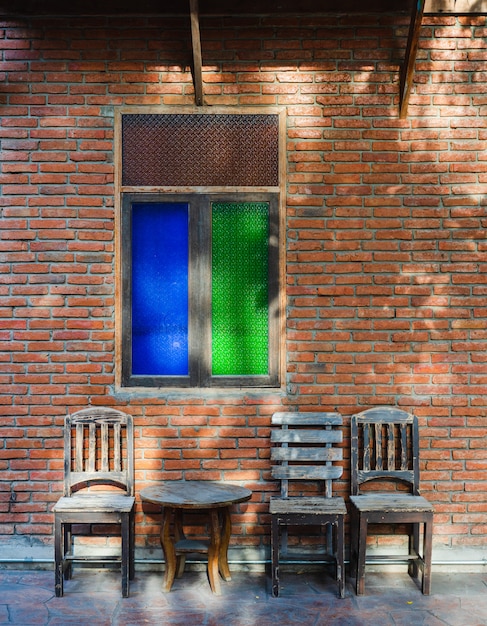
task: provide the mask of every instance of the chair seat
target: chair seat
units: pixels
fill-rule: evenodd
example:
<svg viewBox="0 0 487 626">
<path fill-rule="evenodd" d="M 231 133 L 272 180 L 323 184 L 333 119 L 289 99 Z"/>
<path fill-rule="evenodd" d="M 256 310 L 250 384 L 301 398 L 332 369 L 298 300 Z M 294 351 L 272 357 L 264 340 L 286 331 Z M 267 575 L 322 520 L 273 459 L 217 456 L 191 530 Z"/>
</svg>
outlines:
<svg viewBox="0 0 487 626">
<path fill-rule="evenodd" d="M 377 511 L 398 512 L 433 512 L 433 506 L 423 497 L 410 494 L 375 493 L 373 494 L 364 494 L 357 496 L 350 496 L 350 501 L 353 506 L 361 512 L 373 512 Z"/>
<path fill-rule="evenodd" d="M 333 514 L 346 515 L 347 511 L 344 499 L 340 497 L 327 498 L 326 497 L 299 497 L 281 498 L 275 497 L 270 499 L 270 506 L 269 510 L 271 514 L 303 514 L 307 515 L 312 514 L 320 515 Z"/>
<path fill-rule="evenodd" d="M 75 512 L 94 511 L 106 513 L 115 512 L 129 513 L 133 509 L 135 502 L 135 497 L 109 492 L 99 492 L 97 493 L 76 494 L 72 496 L 67 496 L 61 497 L 55 505 L 53 511 L 59 513 Z"/>
</svg>

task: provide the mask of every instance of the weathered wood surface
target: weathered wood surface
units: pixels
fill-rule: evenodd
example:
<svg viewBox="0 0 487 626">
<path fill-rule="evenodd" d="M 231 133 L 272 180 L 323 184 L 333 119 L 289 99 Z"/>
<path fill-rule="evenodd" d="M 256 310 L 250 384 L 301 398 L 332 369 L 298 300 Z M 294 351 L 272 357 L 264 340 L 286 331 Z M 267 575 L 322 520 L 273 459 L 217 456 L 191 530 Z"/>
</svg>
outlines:
<svg viewBox="0 0 487 626">
<path fill-rule="evenodd" d="M 343 497 L 332 497 L 332 481 L 342 476 L 343 468 L 333 462 L 343 460 L 342 448 L 334 448 L 333 444 L 342 442 L 342 430 L 332 428 L 342 424 L 342 416 L 336 413 L 315 412 L 311 413 L 279 412 L 272 415 L 272 425 L 281 427 L 271 431 L 271 440 L 274 445 L 271 449 L 271 460 L 276 463 L 272 468 L 272 477 L 281 481 L 281 497 L 271 497 L 269 508 L 271 517 L 272 576 L 272 593 L 275 597 L 279 595 L 279 561 L 281 553 L 287 555 L 287 526 L 321 525 L 326 527 L 326 546 L 329 552 L 329 557 L 336 562 L 337 581 L 340 598 L 344 596 L 344 521 L 347 510 Z M 315 496 L 289 496 L 289 481 L 312 482 L 320 481 L 323 486 L 323 495 Z M 332 532 L 334 526 L 337 532 Z"/>
<path fill-rule="evenodd" d="M 322 412 L 298 413 L 300 412 L 275 412 L 272 417 L 272 425 L 283 425 L 306 426 L 310 425 L 321 426 L 332 426 L 341 425 L 343 422 L 342 416 L 338 413 Z"/>
<path fill-rule="evenodd" d="M 203 98 L 202 60 L 201 42 L 199 18 L 199 13 L 198 0 L 190 0 L 190 13 L 191 31 L 193 58 L 193 75 L 195 95 L 195 102 L 198 107 L 204 105 Z"/>
<path fill-rule="evenodd" d="M 67 416 L 65 422 L 64 479 L 64 494 L 53 507 L 55 531 L 55 593 L 59 598 L 64 592 L 63 579 L 71 578 L 73 561 L 119 561 L 121 566 L 122 597 L 129 596 L 129 580 L 134 577 L 134 514 L 135 508 L 133 450 L 133 424 L 131 416 L 111 408 L 93 407 Z M 93 524 L 120 525 L 121 555 L 77 556 L 74 552 L 73 535 L 72 531 L 75 524 L 84 526 L 90 531 Z"/>
<path fill-rule="evenodd" d="M 252 493 L 249 489 L 236 485 L 206 481 L 168 481 L 140 491 L 142 501 L 160 505 L 162 509 L 162 514 L 160 538 L 166 564 L 162 586 L 164 592 L 170 592 L 175 577 L 183 574 L 185 562 L 185 555 L 192 552 L 208 553 L 208 575 L 212 592 L 217 595 L 221 594 L 219 575 L 226 581 L 232 580 L 228 564 L 228 547 L 231 535 L 231 526 L 230 505 L 251 499 Z M 206 509 L 209 519 L 210 539 L 208 543 L 185 538 L 183 527 L 182 511 L 197 511 Z"/>
<path fill-rule="evenodd" d="M 252 495 L 252 491 L 244 487 L 227 483 L 219 483 L 211 481 L 167 481 L 163 483 L 142 489 L 140 495 L 142 500 L 163 506 L 167 506 L 186 509 L 198 509 L 227 507 L 235 503 L 243 502 L 250 499 Z"/>
<path fill-rule="evenodd" d="M 433 507 L 430 502 L 421 496 L 414 496 L 410 494 L 378 494 L 363 494 L 359 496 L 351 496 L 350 501 L 361 511 L 381 510 L 385 513 L 391 512 L 412 511 L 433 511 Z"/>
<path fill-rule="evenodd" d="M 395 524 L 406 525 L 409 538 L 409 554 L 403 558 L 408 564 L 409 575 L 416 577 L 420 568 L 422 572 L 422 592 L 427 595 L 431 591 L 431 560 L 432 548 L 433 506 L 419 494 L 419 433 L 417 417 L 394 407 L 376 407 L 351 417 L 351 491 L 350 502 L 351 524 L 351 570 L 356 580 L 356 593 L 361 596 L 365 590 L 365 567 L 368 524 Z M 381 481 L 377 491 L 372 491 L 375 479 Z M 410 492 L 395 491 L 398 483 Z M 360 487 L 365 483 L 371 486 L 365 494 Z M 422 552 L 420 552 L 420 535 L 421 527 L 423 539 Z M 386 481 L 390 484 L 385 488 L 382 481 Z"/>
<path fill-rule="evenodd" d="M 100 493 L 80 494 L 76 494 L 73 496 L 60 498 L 53 508 L 53 513 L 66 511 L 75 512 L 111 512 L 118 511 L 127 512 L 131 510 L 135 502 L 135 498 L 130 496 L 122 495 L 115 493 Z"/>
<path fill-rule="evenodd" d="M 412 493 L 419 494 L 419 435 L 417 421 L 413 415 L 392 407 L 380 407 L 369 409 L 351 418 L 351 495 L 356 495 L 360 494 L 362 484 L 379 479 L 386 479 L 390 481 L 400 481 L 410 485 Z"/>
<path fill-rule="evenodd" d="M 271 498 L 269 510 L 271 514 L 286 514 L 290 513 L 303 514 L 312 514 L 319 515 L 325 513 L 336 513 L 345 515 L 347 511 L 343 498 L 338 497 L 327 498 L 323 497 L 302 497 L 280 498 Z"/>
<path fill-rule="evenodd" d="M 296 430 L 285 429 L 281 430 L 273 430 L 271 433 L 271 443 L 295 443 L 316 444 L 337 443 L 341 443 L 343 436 L 341 431 L 331 430 L 318 430 L 304 429 Z"/>
<path fill-rule="evenodd" d="M 69 496 L 79 487 L 94 484 L 114 484 L 125 491 L 127 495 L 134 496 L 133 437 L 133 424 L 131 418 L 122 412 L 107 407 L 95 407 L 79 411 L 66 418 L 64 437 L 64 495 Z"/>
</svg>

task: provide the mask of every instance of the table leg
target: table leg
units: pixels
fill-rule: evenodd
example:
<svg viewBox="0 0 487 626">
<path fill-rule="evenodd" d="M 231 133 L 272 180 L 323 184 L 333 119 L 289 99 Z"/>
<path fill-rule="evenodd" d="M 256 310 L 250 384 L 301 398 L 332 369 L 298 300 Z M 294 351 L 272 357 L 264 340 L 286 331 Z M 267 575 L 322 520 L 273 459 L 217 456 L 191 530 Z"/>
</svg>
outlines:
<svg viewBox="0 0 487 626">
<path fill-rule="evenodd" d="M 171 536 L 170 529 L 172 516 L 173 518 L 174 509 L 170 507 L 165 507 L 162 512 L 161 529 L 160 538 L 165 560 L 165 570 L 162 588 L 163 592 L 169 592 L 173 583 L 176 571 L 176 552 L 174 542 Z"/>
<path fill-rule="evenodd" d="M 176 509 L 174 513 L 174 539 L 176 543 L 180 541 L 185 539 L 185 536 L 183 528 L 183 511 L 180 509 Z M 185 554 L 176 554 L 176 577 L 180 578 L 184 572 L 185 566 L 186 558 Z"/>
<path fill-rule="evenodd" d="M 219 570 L 222 577 L 225 581 L 231 581 L 231 575 L 228 563 L 228 550 L 231 534 L 231 524 L 230 507 L 226 507 L 221 510 L 222 520 L 221 542 L 219 556 Z"/>
<path fill-rule="evenodd" d="M 216 509 L 210 509 L 209 513 L 210 519 L 210 544 L 208 552 L 208 575 L 211 589 L 215 595 L 221 595 L 221 590 L 219 578 L 219 565 L 221 545 L 221 531 L 218 510 Z"/>
</svg>

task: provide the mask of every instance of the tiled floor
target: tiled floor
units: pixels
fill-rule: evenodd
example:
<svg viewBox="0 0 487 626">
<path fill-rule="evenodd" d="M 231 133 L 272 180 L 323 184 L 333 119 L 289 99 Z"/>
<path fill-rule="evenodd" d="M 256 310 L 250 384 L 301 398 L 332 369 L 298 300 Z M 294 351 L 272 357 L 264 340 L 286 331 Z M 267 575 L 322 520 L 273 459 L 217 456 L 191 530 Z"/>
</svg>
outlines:
<svg viewBox="0 0 487 626">
<path fill-rule="evenodd" d="M 337 598 L 335 584 L 331 579 L 314 572 L 282 574 L 280 598 L 271 598 L 270 582 L 264 573 L 234 573 L 232 582 L 222 583 L 222 596 L 211 595 L 205 572 L 186 572 L 182 578 L 175 581 L 172 591 L 167 594 L 161 592 L 161 573 L 138 573 L 131 585 L 130 598 L 120 598 L 120 573 L 106 570 L 83 569 L 75 571 L 73 579 L 65 584 L 65 596 L 57 599 L 54 594 L 54 576 L 52 571 L 0 570 L 0 624 L 67 626 L 73 624 L 80 626 L 128 626 L 151 625 L 206 626 L 326 626 L 333 625 L 362 626 L 474 626 L 487 625 L 487 574 L 455 574 L 433 573 L 432 596 L 424 597 L 407 574 L 397 573 L 380 574 L 368 573 L 366 577 L 366 595 L 357 598 L 349 585 L 344 599 Z"/>
</svg>

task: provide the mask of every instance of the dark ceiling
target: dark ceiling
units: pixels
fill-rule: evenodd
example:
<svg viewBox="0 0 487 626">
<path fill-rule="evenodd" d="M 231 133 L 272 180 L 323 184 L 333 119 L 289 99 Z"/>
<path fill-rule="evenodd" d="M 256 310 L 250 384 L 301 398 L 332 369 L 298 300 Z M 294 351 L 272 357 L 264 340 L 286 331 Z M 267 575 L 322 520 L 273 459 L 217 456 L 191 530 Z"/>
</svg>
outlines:
<svg viewBox="0 0 487 626">
<path fill-rule="evenodd" d="M 385 12 L 410 12 L 413 0 L 346 0 L 231 0 L 199 0 L 199 15 L 290 14 L 322 13 Z M 0 0 L 0 15 L 20 16 L 25 15 L 160 15 L 167 14 L 180 15 L 189 13 L 189 0 L 37 0 Z"/>
</svg>

